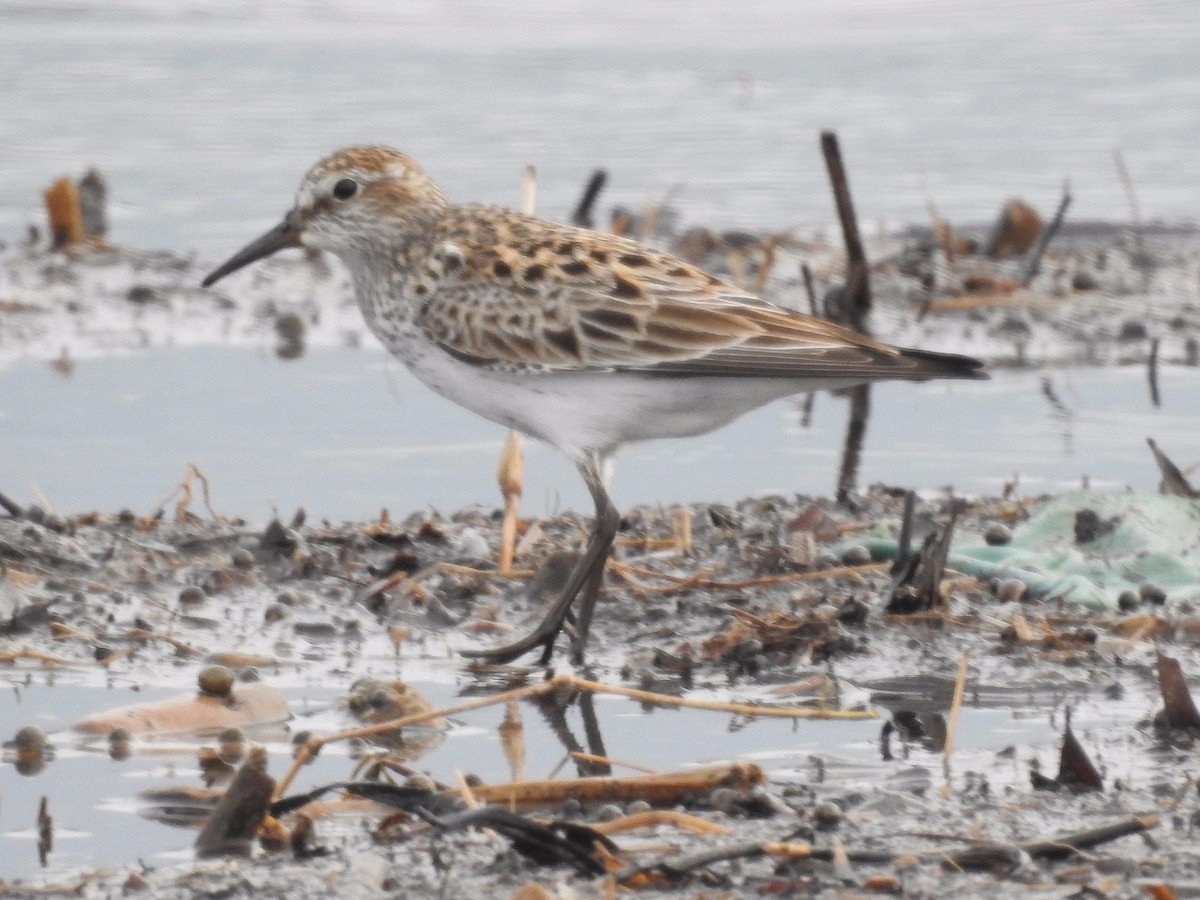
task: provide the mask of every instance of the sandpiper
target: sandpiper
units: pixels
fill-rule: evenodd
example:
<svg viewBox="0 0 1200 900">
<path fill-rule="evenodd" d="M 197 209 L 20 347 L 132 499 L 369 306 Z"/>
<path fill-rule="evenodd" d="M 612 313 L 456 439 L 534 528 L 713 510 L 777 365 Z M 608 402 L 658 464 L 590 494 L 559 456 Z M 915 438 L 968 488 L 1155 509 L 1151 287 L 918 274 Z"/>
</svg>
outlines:
<svg viewBox="0 0 1200 900">
<path fill-rule="evenodd" d="M 595 519 L 586 546 L 562 593 L 533 632 L 505 646 L 465 654 L 503 663 L 541 646 L 543 663 L 549 661 L 557 637 L 574 613 L 571 658 L 581 664 L 608 554 L 621 519 L 606 490 L 613 454 L 628 442 L 704 434 L 774 399 L 800 392 L 892 379 L 980 378 L 981 363 L 968 357 L 892 347 L 826 321 L 776 307 L 678 258 L 624 238 L 542 220 L 496 206 L 451 204 L 413 158 L 385 146 L 361 146 L 339 150 L 317 163 L 302 179 L 294 206 L 279 225 L 242 249 L 204 279 L 204 286 L 281 249 L 300 245 L 330 251 L 348 265 L 363 318 L 381 343 L 436 392 L 483 417 L 555 446 L 576 464 L 595 502 Z"/>
</svg>

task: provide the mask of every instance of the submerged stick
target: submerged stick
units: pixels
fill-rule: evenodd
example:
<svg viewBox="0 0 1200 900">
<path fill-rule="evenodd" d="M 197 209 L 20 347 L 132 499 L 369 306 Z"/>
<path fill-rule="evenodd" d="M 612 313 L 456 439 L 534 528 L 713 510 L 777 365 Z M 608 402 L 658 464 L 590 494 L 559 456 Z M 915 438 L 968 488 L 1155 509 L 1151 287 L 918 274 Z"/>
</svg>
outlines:
<svg viewBox="0 0 1200 900">
<path fill-rule="evenodd" d="M 857 482 L 857 477 L 870 409 L 870 385 L 863 384 L 850 388 L 850 413 L 843 448 L 835 498 L 840 505 L 845 506 Z"/>
<path fill-rule="evenodd" d="M 1156 409 L 1161 407 L 1161 400 L 1158 379 L 1158 364 L 1160 341 L 1157 337 L 1152 339 L 1148 361 L 1148 378 L 1151 402 Z"/>
<path fill-rule="evenodd" d="M 724 712 L 753 717 L 836 719 L 871 719 L 876 717 L 876 713 L 868 711 L 803 709 L 765 706 L 717 701 L 697 700 L 660 694 L 627 687 L 591 681 L 573 676 L 560 676 L 572 687 L 591 692 L 617 695 L 656 705 L 673 706 Z"/>
<path fill-rule="evenodd" d="M 869 267 L 861 238 L 836 132 L 826 131 L 821 134 L 820 141 L 835 199 L 847 254 L 847 267 L 843 312 L 847 326 L 862 334 L 869 334 L 867 319 L 871 309 Z M 870 408 L 869 385 L 860 385 L 850 390 L 851 407 L 837 484 L 836 497 L 838 503 L 845 505 L 857 481 L 857 476 Z"/>
<path fill-rule="evenodd" d="M 871 307 L 871 299 L 869 281 L 869 268 L 861 239 L 853 203 L 836 133 L 831 131 L 821 132 L 820 141 L 834 195 L 847 255 L 846 310 L 849 327 L 863 334 L 868 334 L 866 319 Z"/>
<path fill-rule="evenodd" d="M 588 180 L 580 200 L 572 214 L 571 219 L 572 224 L 587 228 L 594 228 L 594 222 L 592 213 L 596 201 L 607 180 L 607 171 L 601 168 L 594 171 Z"/>
<path fill-rule="evenodd" d="M 1058 207 L 1053 218 L 1047 227 L 1042 230 L 1032 251 L 1021 283 L 1022 287 L 1028 287 L 1039 271 L 1042 258 L 1050 242 L 1062 225 L 1067 210 L 1072 200 L 1069 182 L 1064 182 L 1063 193 Z"/>
<path fill-rule="evenodd" d="M 810 265 L 806 262 L 801 264 L 801 273 L 809 306 L 810 313 L 815 319 L 820 317 L 813 276 Z"/>
<path fill-rule="evenodd" d="M 1130 208 L 1132 222 L 1137 239 L 1140 243 L 1141 220 L 1139 200 L 1133 182 L 1127 169 L 1123 155 L 1120 149 L 1116 147 L 1113 151 L 1114 161 L 1119 178 L 1125 191 Z"/>
</svg>

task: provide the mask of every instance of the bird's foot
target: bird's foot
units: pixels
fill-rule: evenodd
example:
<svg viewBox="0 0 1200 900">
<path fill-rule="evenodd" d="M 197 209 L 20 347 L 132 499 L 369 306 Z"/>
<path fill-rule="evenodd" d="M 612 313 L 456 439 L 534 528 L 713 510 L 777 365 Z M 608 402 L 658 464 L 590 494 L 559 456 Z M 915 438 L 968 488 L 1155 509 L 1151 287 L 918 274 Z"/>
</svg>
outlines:
<svg viewBox="0 0 1200 900">
<path fill-rule="evenodd" d="M 538 664 L 547 665 L 552 657 L 554 645 L 558 635 L 563 628 L 567 617 L 565 612 L 561 615 L 555 615 L 554 609 L 530 634 L 511 643 L 498 647 L 486 649 L 460 651 L 462 656 L 473 659 L 479 659 L 496 664 L 505 664 L 540 646 L 544 649 Z"/>
</svg>

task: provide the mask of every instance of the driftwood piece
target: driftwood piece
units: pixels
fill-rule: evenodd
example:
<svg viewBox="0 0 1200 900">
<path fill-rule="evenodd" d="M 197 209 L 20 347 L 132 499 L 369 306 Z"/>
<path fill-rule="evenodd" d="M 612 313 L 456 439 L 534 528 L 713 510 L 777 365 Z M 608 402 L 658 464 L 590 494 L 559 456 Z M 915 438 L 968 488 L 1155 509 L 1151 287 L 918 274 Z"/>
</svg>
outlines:
<svg viewBox="0 0 1200 900">
<path fill-rule="evenodd" d="M 47 213 L 49 230 L 53 248 L 57 250 L 80 243 L 85 237 L 78 190 L 74 181 L 66 176 L 54 182 L 44 193 L 44 201 Z"/>
<path fill-rule="evenodd" d="M 740 762 L 694 769 L 677 773 L 622 777 L 598 777 L 544 781 L 514 782 L 505 784 L 473 786 L 472 791 L 478 800 L 522 806 L 559 804 L 570 797 L 586 803 L 609 802 L 624 802 L 641 799 L 657 806 L 670 806 L 721 787 L 743 790 L 765 783 L 767 777 L 757 764 Z"/>
<path fill-rule="evenodd" d="M 266 684 L 238 684 L 230 698 L 191 694 L 149 703 L 129 705 L 89 716 L 74 725 L 73 729 L 87 735 L 101 737 L 120 727 L 135 735 L 215 732 L 225 728 L 269 724 L 285 721 L 291 714 L 287 702 L 276 689 Z"/>
<path fill-rule="evenodd" d="M 1200 729 L 1200 716 L 1185 679 L 1179 662 L 1174 658 L 1158 655 L 1156 662 L 1160 688 L 1164 703 L 1164 716 L 1168 725 L 1173 728 Z"/>
<path fill-rule="evenodd" d="M 206 823 L 195 843 L 196 852 L 199 858 L 228 855 L 249 855 L 253 840 L 268 811 L 275 782 L 266 772 L 267 755 L 265 748 L 255 746 L 231 782 L 222 799 Z"/>
<path fill-rule="evenodd" d="M 1159 820 L 1155 815 L 1135 815 L 1115 823 L 1064 835 L 1020 844 L 1021 849 L 1035 859 L 1061 859 L 1108 842 L 1157 827 Z"/>
</svg>

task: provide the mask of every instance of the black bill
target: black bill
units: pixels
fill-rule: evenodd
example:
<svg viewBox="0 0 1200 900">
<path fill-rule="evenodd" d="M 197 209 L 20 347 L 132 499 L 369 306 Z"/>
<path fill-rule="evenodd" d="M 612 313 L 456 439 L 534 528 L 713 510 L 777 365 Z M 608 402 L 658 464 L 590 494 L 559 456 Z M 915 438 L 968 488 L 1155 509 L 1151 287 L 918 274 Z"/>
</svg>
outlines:
<svg viewBox="0 0 1200 900">
<path fill-rule="evenodd" d="M 223 277 L 249 264 L 272 254 L 282 249 L 300 246 L 301 225 L 296 211 L 292 210 L 286 215 L 281 223 L 243 248 L 207 276 L 202 282 L 202 287 L 209 287 Z"/>
</svg>

